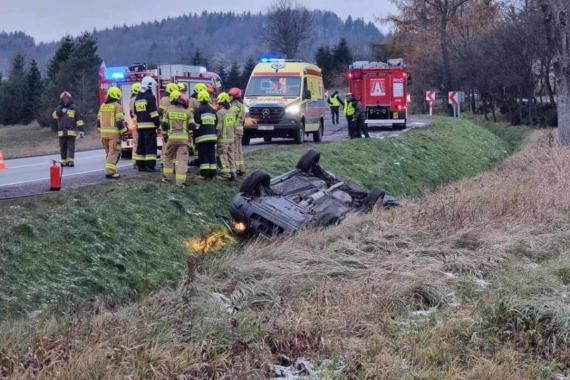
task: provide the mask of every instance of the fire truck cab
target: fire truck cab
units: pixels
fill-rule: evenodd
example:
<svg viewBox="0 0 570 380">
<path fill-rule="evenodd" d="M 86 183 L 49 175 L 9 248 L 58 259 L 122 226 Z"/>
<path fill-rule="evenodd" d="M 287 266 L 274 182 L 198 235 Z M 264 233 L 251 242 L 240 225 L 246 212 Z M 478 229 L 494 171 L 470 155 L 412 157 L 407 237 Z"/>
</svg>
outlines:
<svg viewBox="0 0 570 380">
<path fill-rule="evenodd" d="M 349 68 L 348 79 L 350 92 L 361 101 L 366 117 L 365 122 L 368 127 L 390 126 L 402 129 L 406 128 L 408 101 L 408 80 L 410 76 L 402 59 L 390 59 L 387 63 L 362 61 L 354 62 Z"/>
<path fill-rule="evenodd" d="M 157 99 L 157 104 L 164 95 L 165 88 L 168 83 L 179 83 L 181 82 L 186 83 L 190 97 L 197 83 L 203 83 L 214 88 L 215 93 L 219 92 L 222 87 L 221 79 L 216 73 L 208 72 L 205 67 L 176 64 L 168 65 L 170 64 L 159 65 L 153 69 L 148 68 L 143 64 L 136 64 L 129 66 L 107 67 L 102 63 L 99 73 L 99 100 L 100 104 L 104 102 L 107 96 L 107 90 L 112 86 L 116 86 L 120 88 L 122 92 L 122 102 L 125 112 L 125 118 L 129 128 L 129 138 L 122 142 L 121 155 L 124 159 L 131 157 L 133 148 L 132 140 L 133 126 L 129 111 L 129 104 L 131 96 L 131 88 L 133 83 L 141 81 L 144 77 L 149 76 L 155 79 L 159 85 L 154 93 Z M 157 144 L 160 151 L 162 147 L 163 139 L 160 133 L 157 138 Z"/>
</svg>

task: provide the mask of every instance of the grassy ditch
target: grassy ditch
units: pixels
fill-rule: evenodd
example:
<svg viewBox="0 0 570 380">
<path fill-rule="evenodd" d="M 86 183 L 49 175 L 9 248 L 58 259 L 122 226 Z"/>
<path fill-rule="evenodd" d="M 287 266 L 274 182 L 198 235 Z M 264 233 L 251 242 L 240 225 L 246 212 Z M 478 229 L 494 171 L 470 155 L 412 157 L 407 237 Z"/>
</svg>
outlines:
<svg viewBox="0 0 570 380">
<path fill-rule="evenodd" d="M 178 281 L 185 269 L 187 253 L 185 240 L 204 234 L 219 224 L 216 214 L 227 214 L 227 206 L 239 185 L 222 182 L 196 184 L 183 190 L 160 184 L 156 175 L 66 191 L 56 195 L 0 203 L 0 223 L 5 226 L 0 233 L 0 320 L 61 305 L 66 307 L 93 297 L 103 297 L 116 302 Z M 508 154 L 510 145 L 493 134 L 469 121 L 436 118 L 431 129 L 413 131 L 394 139 L 325 144 L 319 146 L 323 164 L 333 171 L 368 188 L 380 184 L 396 195 L 418 196 L 423 191 L 456 179 L 474 175 L 493 166 Z M 293 167 L 305 147 L 298 147 L 259 152 L 249 158 L 249 168 L 263 168 L 273 174 L 280 173 Z"/>
</svg>

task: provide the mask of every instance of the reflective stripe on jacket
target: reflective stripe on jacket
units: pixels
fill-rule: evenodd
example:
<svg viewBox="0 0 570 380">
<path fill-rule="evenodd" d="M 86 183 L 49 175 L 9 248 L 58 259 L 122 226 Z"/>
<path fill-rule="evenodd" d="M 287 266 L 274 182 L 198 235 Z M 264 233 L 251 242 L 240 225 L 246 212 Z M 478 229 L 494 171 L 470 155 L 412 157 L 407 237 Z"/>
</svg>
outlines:
<svg viewBox="0 0 570 380">
<path fill-rule="evenodd" d="M 189 128 L 194 125 L 194 118 L 192 110 L 187 109 L 181 104 L 172 104 L 163 108 L 164 112 L 162 123 L 162 129 L 167 132 L 169 143 L 174 142 L 179 142 L 187 144 L 192 133 Z"/>
<path fill-rule="evenodd" d="M 206 103 L 201 103 L 195 112 L 194 116 L 197 127 L 195 135 L 195 143 L 197 144 L 205 142 L 217 141 L 216 127 L 218 120 L 216 115 L 216 111 L 210 104 Z"/>
<path fill-rule="evenodd" d="M 108 101 L 100 106 L 97 119 L 98 129 L 102 136 L 107 136 L 109 137 L 116 136 L 127 133 L 128 130 L 124 121 L 123 106 L 117 101 Z"/>
<path fill-rule="evenodd" d="M 235 132 L 238 137 L 239 137 L 243 136 L 243 131 L 245 119 L 245 114 L 244 107 L 243 103 L 238 100 L 232 100 L 234 101 L 230 102 L 231 108 L 235 113 L 236 111 L 237 118 L 237 122 L 235 126 Z"/>
<path fill-rule="evenodd" d="M 57 124 L 58 134 L 59 137 L 72 137 L 76 136 L 78 131 L 83 131 L 84 123 L 80 115 L 78 107 L 74 104 L 66 105 L 62 105 L 58 106 L 52 114 L 53 119 L 57 120 Z"/>
<path fill-rule="evenodd" d="M 217 131 L 218 143 L 223 144 L 233 144 L 235 140 L 235 132 L 236 126 L 239 123 L 238 118 L 238 114 L 235 112 L 240 110 L 236 107 L 232 107 L 228 104 L 226 107 L 222 106 L 217 112 Z"/>
<path fill-rule="evenodd" d="M 155 128 L 159 127 L 160 123 L 159 115 L 155 96 L 153 95 L 151 91 L 147 91 L 138 94 L 135 100 L 134 105 L 134 110 L 137 122 L 137 129 Z"/>
</svg>

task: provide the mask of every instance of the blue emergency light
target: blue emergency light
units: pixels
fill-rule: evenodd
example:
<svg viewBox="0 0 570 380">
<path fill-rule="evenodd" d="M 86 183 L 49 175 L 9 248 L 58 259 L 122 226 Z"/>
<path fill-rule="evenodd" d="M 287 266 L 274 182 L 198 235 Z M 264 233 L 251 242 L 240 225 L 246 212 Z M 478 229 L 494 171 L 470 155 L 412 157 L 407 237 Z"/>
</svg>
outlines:
<svg viewBox="0 0 570 380">
<path fill-rule="evenodd" d="M 263 63 L 282 62 L 284 62 L 286 61 L 285 59 L 277 58 L 267 57 L 260 58 L 260 60 Z"/>
<path fill-rule="evenodd" d="M 125 72 L 129 69 L 126 67 L 111 67 L 106 69 L 105 74 L 105 79 L 110 80 L 121 80 L 125 79 Z"/>
</svg>

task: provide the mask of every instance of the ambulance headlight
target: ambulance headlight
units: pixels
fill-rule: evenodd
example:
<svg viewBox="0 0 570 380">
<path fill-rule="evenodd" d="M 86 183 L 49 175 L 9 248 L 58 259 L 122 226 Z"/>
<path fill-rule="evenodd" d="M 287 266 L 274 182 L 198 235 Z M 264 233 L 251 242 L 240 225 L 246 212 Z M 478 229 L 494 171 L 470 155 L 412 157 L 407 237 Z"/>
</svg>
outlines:
<svg viewBox="0 0 570 380">
<path fill-rule="evenodd" d="M 299 105 L 292 105 L 286 108 L 286 113 L 290 115 L 296 115 L 300 113 L 301 111 L 301 106 Z"/>
</svg>

